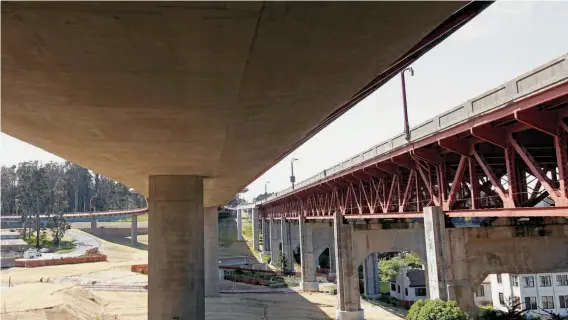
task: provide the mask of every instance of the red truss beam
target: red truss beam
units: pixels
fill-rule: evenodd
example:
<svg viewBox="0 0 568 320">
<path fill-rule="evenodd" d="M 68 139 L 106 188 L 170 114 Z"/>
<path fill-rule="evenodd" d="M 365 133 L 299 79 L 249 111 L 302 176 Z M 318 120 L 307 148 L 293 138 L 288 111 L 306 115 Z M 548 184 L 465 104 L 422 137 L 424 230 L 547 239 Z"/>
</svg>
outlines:
<svg viewBox="0 0 568 320">
<path fill-rule="evenodd" d="M 549 112 L 539 111 L 535 109 L 528 109 L 524 110 L 519 110 L 514 113 L 515 117 L 518 121 L 547 134 L 552 135 L 556 135 L 556 125 L 558 117 L 555 112 Z"/>
<path fill-rule="evenodd" d="M 487 163 L 483 157 L 475 150 L 473 150 L 473 154 L 478 163 L 481 167 L 487 177 L 491 182 L 499 196 L 502 200 L 505 207 L 508 208 L 514 208 L 515 206 L 513 201 L 508 196 L 499 180 L 491 168 Z"/>
<path fill-rule="evenodd" d="M 467 163 L 468 157 L 462 156 L 459 163 L 458 168 L 453 180 L 452 184 L 447 200 L 443 204 L 443 210 L 450 210 L 452 205 L 455 200 L 455 196 L 458 190 L 459 186 L 461 186 L 465 170 Z"/>
<path fill-rule="evenodd" d="M 505 129 L 498 127 L 493 127 L 491 124 L 487 124 L 476 127 L 471 128 L 470 131 L 472 135 L 480 139 L 493 144 L 502 148 L 506 148 L 506 142 L 507 132 Z"/>
<path fill-rule="evenodd" d="M 564 206 L 568 206 L 568 128 L 560 118 L 558 129 L 557 127 L 557 134 L 554 138 L 554 146 L 555 146 L 558 169 L 558 173 L 559 187 L 560 194 Z"/>
<path fill-rule="evenodd" d="M 455 153 L 464 156 L 469 156 L 471 153 L 471 142 L 468 140 L 460 140 L 455 136 L 451 136 L 443 139 L 438 140 L 438 144 L 442 147 Z"/>
<path fill-rule="evenodd" d="M 510 144 L 514 147 L 517 152 L 526 164 L 530 171 L 534 175 L 549 194 L 552 199 L 556 202 L 558 202 L 560 197 L 560 193 L 553 187 L 554 183 L 547 177 L 546 173 L 542 170 L 540 166 L 528 152 L 524 146 L 520 144 L 511 136 L 509 139 Z"/>
</svg>

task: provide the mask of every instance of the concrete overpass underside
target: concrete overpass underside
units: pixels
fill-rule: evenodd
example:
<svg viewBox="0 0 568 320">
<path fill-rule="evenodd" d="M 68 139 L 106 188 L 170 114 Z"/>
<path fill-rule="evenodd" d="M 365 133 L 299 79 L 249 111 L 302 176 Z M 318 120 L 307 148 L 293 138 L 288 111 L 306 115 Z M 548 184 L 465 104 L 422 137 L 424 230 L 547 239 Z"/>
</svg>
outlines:
<svg viewBox="0 0 568 320">
<path fill-rule="evenodd" d="M 3 2 L 2 10 L 2 132 L 129 185 L 148 196 L 148 177 L 152 175 L 192 175 L 204 177 L 204 206 L 221 205 L 248 183 L 324 125 L 327 119 L 343 107 L 348 108 L 347 102 L 395 63 L 467 2 L 363 2 L 359 3 L 313 2 Z"/>
</svg>

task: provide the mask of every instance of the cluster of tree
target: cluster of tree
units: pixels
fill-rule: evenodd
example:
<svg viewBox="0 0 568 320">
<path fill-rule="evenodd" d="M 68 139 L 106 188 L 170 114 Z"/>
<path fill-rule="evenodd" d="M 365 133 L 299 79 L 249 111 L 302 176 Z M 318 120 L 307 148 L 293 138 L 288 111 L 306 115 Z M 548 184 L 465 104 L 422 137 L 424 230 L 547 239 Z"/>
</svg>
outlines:
<svg viewBox="0 0 568 320">
<path fill-rule="evenodd" d="M 52 233 L 56 242 L 61 238 L 67 225 L 63 214 L 69 212 L 102 211 L 144 207 L 146 205 L 143 196 L 130 192 L 128 187 L 109 178 L 93 173 L 85 168 L 70 162 L 56 162 L 43 163 L 35 162 L 23 162 L 13 166 L 1 166 L 1 214 L 16 214 L 22 216 L 22 222 L 28 226 L 37 221 L 37 215 L 49 215 L 48 227 L 52 229 Z M 39 241 L 39 229 L 37 237 Z"/>
<path fill-rule="evenodd" d="M 388 281 L 392 277 L 397 275 L 401 269 L 409 267 L 414 268 L 420 268 L 422 264 L 421 260 L 416 253 L 412 252 L 393 252 L 391 253 L 386 253 L 382 256 L 379 257 L 380 261 L 379 266 L 379 274 L 381 281 Z"/>
</svg>

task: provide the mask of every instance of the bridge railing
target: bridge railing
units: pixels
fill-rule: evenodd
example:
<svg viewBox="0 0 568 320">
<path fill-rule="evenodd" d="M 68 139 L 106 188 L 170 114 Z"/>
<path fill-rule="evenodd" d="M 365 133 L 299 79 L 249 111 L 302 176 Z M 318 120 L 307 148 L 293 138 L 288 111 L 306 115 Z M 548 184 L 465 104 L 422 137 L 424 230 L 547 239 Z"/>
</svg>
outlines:
<svg viewBox="0 0 568 320">
<path fill-rule="evenodd" d="M 438 132 L 457 125 L 476 116 L 497 110 L 515 101 L 568 81 L 568 53 L 557 58 L 496 87 L 430 119 L 410 129 L 411 140 L 407 142 L 404 133 L 382 142 L 327 169 L 311 177 L 296 184 L 295 189 L 287 188 L 257 203 L 262 204 L 267 203 L 301 188 L 305 187 L 357 165 L 371 160 L 386 153 Z"/>
</svg>

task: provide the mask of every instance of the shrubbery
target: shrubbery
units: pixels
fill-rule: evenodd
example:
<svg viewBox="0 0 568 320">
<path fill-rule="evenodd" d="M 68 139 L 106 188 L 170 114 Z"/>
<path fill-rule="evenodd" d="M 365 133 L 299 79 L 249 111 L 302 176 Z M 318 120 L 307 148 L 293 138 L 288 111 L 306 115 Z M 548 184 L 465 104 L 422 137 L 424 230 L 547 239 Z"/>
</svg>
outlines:
<svg viewBox="0 0 568 320">
<path fill-rule="evenodd" d="M 406 318 L 408 320 L 467 320 L 468 318 L 467 314 L 461 310 L 455 301 L 445 301 L 438 299 L 433 300 L 417 300 L 411 307 Z"/>
</svg>

